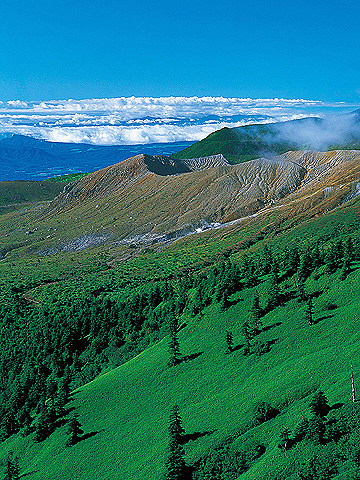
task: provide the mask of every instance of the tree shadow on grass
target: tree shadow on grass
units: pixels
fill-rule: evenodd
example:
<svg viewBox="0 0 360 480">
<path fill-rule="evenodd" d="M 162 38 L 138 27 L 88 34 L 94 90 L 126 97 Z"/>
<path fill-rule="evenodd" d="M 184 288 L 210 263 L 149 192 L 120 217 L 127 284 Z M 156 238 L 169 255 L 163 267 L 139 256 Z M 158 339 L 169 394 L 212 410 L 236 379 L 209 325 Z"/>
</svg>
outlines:
<svg viewBox="0 0 360 480">
<path fill-rule="evenodd" d="M 322 321 L 333 317 L 335 315 L 327 315 L 314 319 L 312 323 L 315 324 L 316 324 Z"/>
<path fill-rule="evenodd" d="M 324 288 L 323 290 L 319 290 L 312 293 L 311 293 L 310 297 L 311 295 L 311 298 L 317 298 L 323 294 L 324 292 Z"/>
<path fill-rule="evenodd" d="M 282 322 L 277 322 L 277 323 L 267 326 L 264 327 L 260 330 L 263 332 L 265 332 L 269 330 L 278 326 L 282 325 Z"/>
<path fill-rule="evenodd" d="M 240 349 L 245 345 L 243 344 L 239 344 L 235 346 L 234 346 L 231 351 L 230 353 L 236 351 Z"/>
<path fill-rule="evenodd" d="M 344 403 L 337 403 L 333 405 L 330 408 L 330 410 L 335 410 L 340 408 L 343 407 Z"/>
<path fill-rule="evenodd" d="M 75 407 L 73 406 L 67 408 L 66 409 L 65 407 L 62 413 L 60 414 L 59 418 L 62 418 L 68 415 L 73 411 L 75 410 Z"/>
<path fill-rule="evenodd" d="M 78 390 L 71 392 L 68 397 L 68 399 L 66 403 L 70 402 L 71 401 L 78 395 L 83 391 L 81 390 Z"/>
<path fill-rule="evenodd" d="M 182 475 L 179 478 L 179 480 L 192 480 L 193 477 L 193 473 L 195 468 L 194 467 L 190 465 L 186 465 L 184 468 Z"/>
<path fill-rule="evenodd" d="M 92 437 L 106 430 L 104 429 L 101 430 L 92 432 L 83 434 L 78 440 L 76 443 L 77 444 L 84 440 L 88 440 L 87 439 Z"/>
<path fill-rule="evenodd" d="M 240 299 L 233 300 L 229 300 L 225 303 L 227 303 L 227 308 L 231 308 L 230 307 L 235 305 L 239 303 L 239 302 L 243 302 L 244 301 L 241 297 Z"/>
<path fill-rule="evenodd" d="M 202 432 L 196 432 L 190 433 L 183 435 L 183 439 L 182 443 L 184 444 L 190 441 L 195 441 L 200 438 L 206 436 L 213 434 L 216 430 L 215 428 L 214 430 Z"/>
<path fill-rule="evenodd" d="M 200 356 L 204 353 L 204 351 L 200 351 L 202 352 L 199 352 L 184 356 L 180 359 L 179 363 L 186 362 L 188 362 Z"/>
</svg>

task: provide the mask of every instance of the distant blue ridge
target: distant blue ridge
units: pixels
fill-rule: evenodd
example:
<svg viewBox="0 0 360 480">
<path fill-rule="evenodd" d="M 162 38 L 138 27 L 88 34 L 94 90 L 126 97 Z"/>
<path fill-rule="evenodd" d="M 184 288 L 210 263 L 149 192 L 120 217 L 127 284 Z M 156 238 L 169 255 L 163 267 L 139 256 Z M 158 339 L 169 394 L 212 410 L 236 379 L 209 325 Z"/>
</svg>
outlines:
<svg viewBox="0 0 360 480">
<path fill-rule="evenodd" d="M 187 147 L 195 142 L 186 141 L 180 142 L 133 145 L 121 145 L 101 146 L 89 144 L 57 143 L 20 135 L 6 135 L 0 135 L 0 181 L 19 180 L 42 180 L 55 176 L 74 173 L 89 172 L 97 170 L 122 161 L 130 157 L 143 153 L 165 155 L 169 156 Z"/>
</svg>

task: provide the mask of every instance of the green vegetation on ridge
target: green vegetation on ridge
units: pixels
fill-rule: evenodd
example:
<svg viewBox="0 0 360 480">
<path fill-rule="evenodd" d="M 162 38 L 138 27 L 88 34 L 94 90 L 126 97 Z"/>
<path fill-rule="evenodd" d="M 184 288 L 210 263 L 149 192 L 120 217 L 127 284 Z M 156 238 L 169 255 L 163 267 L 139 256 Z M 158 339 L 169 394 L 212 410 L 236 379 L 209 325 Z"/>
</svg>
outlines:
<svg viewBox="0 0 360 480">
<path fill-rule="evenodd" d="M 276 133 L 272 130 L 271 125 L 251 125 L 242 127 L 238 129 L 225 127 L 211 134 L 204 139 L 175 154 L 171 154 L 173 158 L 181 159 L 203 157 L 218 154 L 222 154 L 231 163 L 240 163 L 258 158 L 267 153 L 280 154 L 297 149 L 295 144 L 274 139 Z"/>
</svg>

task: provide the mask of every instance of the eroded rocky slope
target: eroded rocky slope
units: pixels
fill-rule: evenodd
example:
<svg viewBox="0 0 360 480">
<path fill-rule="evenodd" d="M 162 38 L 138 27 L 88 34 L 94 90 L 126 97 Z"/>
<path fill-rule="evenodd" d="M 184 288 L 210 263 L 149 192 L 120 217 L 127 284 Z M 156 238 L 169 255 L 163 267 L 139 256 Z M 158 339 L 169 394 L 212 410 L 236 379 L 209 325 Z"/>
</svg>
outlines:
<svg viewBox="0 0 360 480">
<path fill-rule="evenodd" d="M 41 214 L 47 218 L 61 215 L 65 223 L 83 221 L 88 227 L 85 234 L 101 231 L 114 241 L 146 237 L 147 241 L 159 241 L 166 235 L 172 238 L 194 231 L 199 228 L 232 222 L 271 207 L 293 209 L 297 213 L 320 205 L 325 210 L 338 205 L 357 188 L 357 181 L 360 177 L 359 166 L 360 155 L 358 151 L 334 151 L 330 152 L 291 152 L 269 159 L 262 158 L 236 165 L 229 165 L 222 156 L 180 161 L 160 156 L 140 155 L 93 173 L 69 185 Z"/>
<path fill-rule="evenodd" d="M 42 255 L 79 250 L 102 244 L 121 245 L 146 245 L 170 241 L 192 233 L 200 232 L 206 229 L 223 229 L 256 216 L 269 215 L 279 225 L 284 223 L 291 224 L 298 219 L 329 211 L 349 201 L 360 193 L 360 151 L 334 151 L 330 152 L 291 152 L 269 159 L 262 158 L 230 166 L 222 156 L 180 161 L 160 156 L 137 155 L 122 162 L 90 174 L 66 186 L 63 192 L 50 203 L 34 211 L 32 220 L 28 214 L 10 231 L 4 230 L 7 244 L 12 241 L 27 247 L 27 251 Z"/>
</svg>

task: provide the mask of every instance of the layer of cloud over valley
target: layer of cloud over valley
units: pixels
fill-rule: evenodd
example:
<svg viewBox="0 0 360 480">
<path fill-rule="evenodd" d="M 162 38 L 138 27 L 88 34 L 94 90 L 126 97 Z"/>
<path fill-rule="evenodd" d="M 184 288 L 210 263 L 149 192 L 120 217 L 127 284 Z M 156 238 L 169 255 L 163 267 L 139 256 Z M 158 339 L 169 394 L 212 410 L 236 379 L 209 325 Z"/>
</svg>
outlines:
<svg viewBox="0 0 360 480">
<path fill-rule="evenodd" d="M 0 103 L 0 134 L 16 133 L 55 142 L 86 143 L 97 145 L 127 145 L 189 141 L 198 141 L 214 131 L 226 126 L 236 127 L 254 123 L 268 123 L 303 118 L 309 116 L 322 116 L 328 113 L 350 112 L 355 106 L 342 103 L 332 104 L 314 100 L 294 99 L 261 99 L 214 97 L 195 97 L 128 97 L 76 100 L 26 101 L 14 100 Z"/>
</svg>

